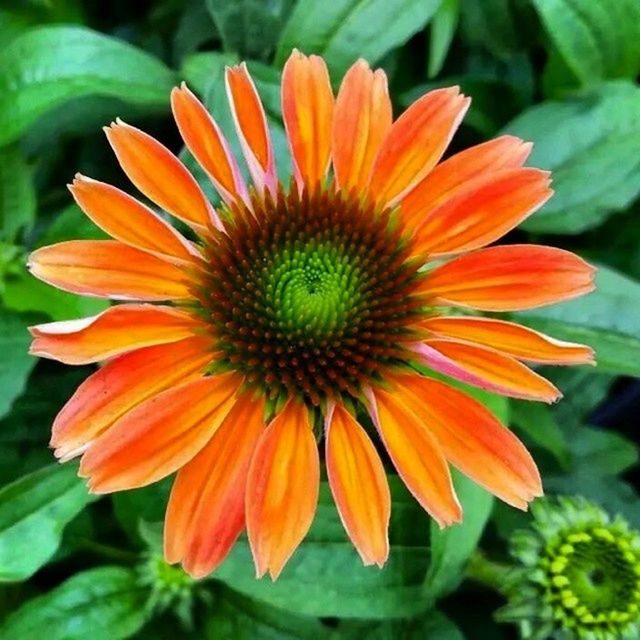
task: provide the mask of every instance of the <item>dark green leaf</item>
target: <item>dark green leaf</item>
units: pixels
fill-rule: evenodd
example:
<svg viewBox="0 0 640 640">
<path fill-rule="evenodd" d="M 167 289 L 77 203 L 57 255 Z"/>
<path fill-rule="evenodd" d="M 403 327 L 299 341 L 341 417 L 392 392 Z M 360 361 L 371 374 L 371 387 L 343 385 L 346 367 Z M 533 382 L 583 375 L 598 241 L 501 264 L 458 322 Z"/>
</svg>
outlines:
<svg viewBox="0 0 640 640">
<path fill-rule="evenodd" d="M 599 476 L 614 475 L 621 474 L 638 462 L 638 446 L 617 432 L 583 426 L 578 431 L 574 430 L 573 436 L 570 440 L 574 467 L 586 470 Z"/>
<path fill-rule="evenodd" d="M 169 92 L 175 80 L 173 73 L 152 56 L 118 40 L 81 27 L 53 26 L 33 29 L 14 39 L 7 48 L 0 52 L 0 145 L 19 138 L 42 114 L 73 98 L 88 95 L 116 97 L 135 104 L 145 105 L 152 109 L 168 109 Z"/>
<path fill-rule="evenodd" d="M 443 65 L 448 52 L 457 27 L 460 8 L 460 0 L 443 0 L 432 21 L 429 45 L 428 72 L 429 79 L 437 76 Z"/>
<path fill-rule="evenodd" d="M 505 127 L 505 131 L 535 142 L 529 164 L 553 171 L 554 197 L 538 212 L 523 225 L 526 229 L 536 232 L 573 234 L 598 225 L 614 213 L 624 209 L 640 194 L 640 88 L 628 82 L 620 81 L 607 83 L 597 92 L 584 97 L 565 101 L 551 101 L 532 107 Z"/>
<path fill-rule="evenodd" d="M 102 567 L 77 574 L 47 594 L 29 601 L 9 617 L 0 629 L 0 636 L 5 640 L 86 640 L 119 640 L 130 637 L 145 623 L 146 613 L 144 606 L 147 596 L 146 589 L 138 585 L 138 574 L 133 570 L 116 567 Z"/>
<path fill-rule="evenodd" d="M 32 178 L 32 172 L 17 146 L 9 146 L 0 149 L 0 240 L 11 242 L 15 240 L 20 232 L 31 227 L 34 221 L 36 208 L 36 193 Z"/>
<path fill-rule="evenodd" d="M 439 7 L 441 0 L 335 0 L 330 3 L 322 3 L 315 0 L 299 0 L 281 35 L 276 55 L 276 62 L 282 65 L 295 47 L 307 54 L 314 53 L 323 55 L 336 81 L 359 56 L 374 64 L 390 51 L 404 43 L 414 34 L 425 26 Z"/>
<path fill-rule="evenodd" d="M 91 499 L 83 483 L 77 476 L 77 470 L 74 465 L 52 465 L 23 477 L 0 490 L 0 581 L 18 581 L 28 578 L 47 562 L 58 548 L 65 525 L 77 515 Z"/>
<path fill-rule="evenodd" d="M 515 27 L 510 0 L 462 0 L 461 5 L 461 29 L 465 40 L 472 46 L 484 48 L 498 58 L 507 59 L 518 47 L 518 34 Z"/>
<path fill-rule="evenodd" d="M 423 582 L 429 564 L 428 541 L 429 519 L 402 485 L 397 477 L 391 476 L 390 481 L 393 499 L 393 512 L 390 536 L 391 552 L 387 564 L 381 569 L 374 566 L 365 567 L 345 534 L 326 482 L 322 486 L 318 509 L 312 529 L 293 556 L 276 582 L 267 579 L 257 580 L 248 545 L 243 541 L 237 543 L 229 557 L 213 575 L 238 591 L 270 605 L 308 616 L 334 616 L 350 618 L 383 618 L 415 615 L 428 607 L 429 603 L 423 592 Z"/>
<path fill-rule="evenodd" d="M 14 312 L 0 306 L 0 352 L 3 356 L 0 360 L 0 419 L 8 412 L 13 402 L 23 391 L 29 374 L 36 363 L 36 359 L 28 354 L 30 338 L 25 326 L 29 320 L 26 316 Z"/>
<path fill-rule="evenodd" d="M 596 292 L 567 303 L 531 310 L 517 314 L 517 318 L 527 325 L 561 339 L 588 344 L 595 349 L 598 370 L 617 374 L 640 375 L 640 298 L 640 284 L 606 267 L 600 267 L 596 279 Z"/>
<path fill-rule="evenodd" d="M 262 59 L 266 59 L 274 49 L 281 30 L 293 6 L 293 0 L 204 0 L 220 34 L 226 50 L 237 53 L 244 57 Z"/>
<path fill-rule="evenodd" d="M 554 46 L 553 56 L 558 55 L 581 85 L 592 84 L 607 78 L 635 78 L 640 70 L 640 4 L 635 0 L 559 0 L 533 0 L 549 38 Z M 566 86 L 567 77 L 559 74 L 557 78 Z"/>
</svg>

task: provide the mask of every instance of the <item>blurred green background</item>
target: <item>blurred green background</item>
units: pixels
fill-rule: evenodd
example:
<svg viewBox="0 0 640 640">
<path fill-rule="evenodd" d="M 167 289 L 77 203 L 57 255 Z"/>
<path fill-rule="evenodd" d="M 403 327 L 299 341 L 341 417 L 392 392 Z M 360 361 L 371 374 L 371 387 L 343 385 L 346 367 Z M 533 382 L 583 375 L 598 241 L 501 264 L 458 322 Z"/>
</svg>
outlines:
<svg viewBox="0 0 640 640">
<path fill-rule="evenodd" d="M 574 250 L 599 266 L 598 291 L 584 299 L 515 315 L 526 324 L 560 338 L 591 344 L 597 351 L 598 367 L 544 371 L 566 395 L 555 407 L 483 397 L 523 438 L 540 464 L 547 493 L 583 494 L 640 527 L 636 438 L 640 402 L 640 344 L 640 87 L 640 1 L 632 0 L 164 0 L 151 1 L 3 0 L 0 4 L 0 616 L 1 640 L 158 638 L 430 638 L 441 640 L 512 638 L 515 630 L 495 623 L 491 613 L 502 603 L 501 597 L 465 577 L 465 565 L 477 546 L 497 557 L 505 556 L 506 539 L 530 517 L 504 506 L 467 481 L 456 478 L 465 511 L 465 524 L 440 532 L 395 480 L 391 559 L 385 569 L 364 568 L 346 539 L 325 485 L 313 530 L 277 583 L 255 581 L 247 547 L 241 543 L 214 577 L 197 584 L 162 563 L 159 553 L 160 525 L 169 484 L 98 499 L 89 497 L 73 465 L 56 466 L 46 444 L 53 417 L 91 367 L 72 368 L 29 357 L 27 324 L 97 314 L 107 303 L 57 291 L 28 276 L 25 258 L 33 248 L 67 239 L 102 236 L 72 203 L 65 186 L 77 171 L 128 188 L 100 128 L 118 116 L 145 129 L 176 151 L 197 174 L 194 162 L 183 151 L 169 108 L 169 90 L 183 79 L 198 93 L 237 147 L 224 92 L 223 66 L 247 59 L 263 99 L 275 139 L 280 171 L 289 173 L 278 88 L 281 66 L 293 47 L 325 56 L 335 88 L 349 65 L 360 56 L 387 72 L 396 115 L 429 88 L 458 84 L 474 101 L 450 153 L 508 131 L 536 144 L 529 164 L 553 171 L 556 196 L 508 240 L 549 244 Z"/>
</svg>

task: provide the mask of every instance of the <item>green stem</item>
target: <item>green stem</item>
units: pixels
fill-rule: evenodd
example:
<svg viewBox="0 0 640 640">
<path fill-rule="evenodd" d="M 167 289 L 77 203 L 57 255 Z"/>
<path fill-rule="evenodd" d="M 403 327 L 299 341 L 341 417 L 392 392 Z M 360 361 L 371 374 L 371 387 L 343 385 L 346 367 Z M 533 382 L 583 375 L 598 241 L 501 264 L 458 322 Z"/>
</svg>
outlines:
<svg viewBox="0 0 640 640">
<path fill-rule="evenodd" d="M 480 550 L 476 550 L 471 557 L 467 567 L 467 577 L 503 594 L 508 586 L 512 581 L 517 570 L 514 566 L 505 563 L 501 563 L 488 559 Z"/>
<path fill-rule="evenodd" d="M 138 553 L 114 547 L 83 538 L 77 538 L 73 537 L 68 541 L 78 549 L 93 553 L 106 559 L 132 564 L 141 559 Z"/>
</svg>

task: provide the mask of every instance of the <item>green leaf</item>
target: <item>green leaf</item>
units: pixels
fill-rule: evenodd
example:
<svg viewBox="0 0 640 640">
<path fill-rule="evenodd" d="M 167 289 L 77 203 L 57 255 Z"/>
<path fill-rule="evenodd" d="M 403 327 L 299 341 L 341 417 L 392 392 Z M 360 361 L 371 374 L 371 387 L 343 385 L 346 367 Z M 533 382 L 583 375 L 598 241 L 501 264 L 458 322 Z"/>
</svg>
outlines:
<svg viewBox="0 0 640 640">
<path fill-rule="evenodd" d="M 146 589 L 138 584 L 138 576 L 134 570 L 117 567 L 101 567 L 78 573 L 45 595 L 32 599 L 11 615 L 0 629 L 0 636 L 5 640 L 40 640 L 44 637 L 48 640 L 118 640 L 130 637 L 140 629 L 146 620 L 145 602 L 147 596 Z"/>
<path fill-rule="evenodd" d="M 24 390 L 28 377 L 37 360 L 28 354 L 30 338 L 25 326 L 30 320 L 23 315 L 11 311 L 0 306 L 0 351 L 2 355 L 0 362 L 0 418 L 7 414 L 13 402 Z"/>
<path fill-rule="evenodd" d="M 307 54 L 315 53 L 323 56 L 336 79 L 343 75 L 346 70 L 357 58 L 362 57 L 374 64 L 390 51 L 406 42 L 409 38 L 425 26 L 440 6 L 441 0 L 335 0 L 330 3 L 323 3 L 316 0 L 299 0 L 281 35 L 276 55 L 276 64 L 283 65 L 294 47 Z"/>
<path fill-rule="evenodd" d="M 614 475 L 621 474 L 637 463 L 639 455 L 638 448 L 636 444 L 620 434 L 616 432 L 603 429 L 583 426 L 578 430 L 573 430 L 573 436 L 570 440 L 574 467 L 586 470 L 599 476 Z"/>
<path fill-rule="evenodd" d="M 271 0 L 267 2 L 263 0 L 206 0 L 206 5 L 220 34 L 225 50 L 237 53 L 242 57 L 266 59 L 274 49 L 281 30 L 293 6 L 293 0 Z"/>
<path fill-rule="evenodd" d="M 482 47 L 499 59 L 508 59 L 518 47 L 520 33 L 516 30 L 513 13 L 513 4 L 508 0 L 463 0 L 460 5 L 461 13 L 461 30 L 465 41 L 473 47 Z"/>
<path fill-rule="evenodd" d="M 36 193 L 31 171 L 17 146 L 0 147 L 0 240 L 13 242 L 20 232 L 31 227 L 35 219 L 36 203 Z"/>
<path fill-rule="evenodd" d="M 272 606 L 309 616 L 332 616 L 350 618 L 379 618 L 410 616 L 425 610 L 430 604 L 423 594 L 423 582 L 429 563 L 428 544 L 429 518 L 410 495 L 396 476 L 390 476 L 393 501 L 392 520 L 390 534 L 391 550 L 388 562 L 382 569 L 374 566 L 365 567 L 353 546 L 346 536 L 327 484 L 322 484 L 318 509 L 312 528 L 285 568 L 278 580 L 272 583 L 269 579 L 256 580 L 250 552 L 246 541 L 238 542 L 228 558 L 212 576 L 221 580 L 235 590 Z"/>
<path fill-rule="evenodd" d="M 435 522 L 431 521 L 431 562 L 425 585 L 425 593 L 430 598 L 436 599 L 453 591 L 463 579 L 465 565 L 477 545 L 491 513 L 493 505 L 493 496 L 470 480 L 454 471 L 455 488 L 463 508 L 464 518 L 462 523 L 441 530 Z"/>
<path fill-rule="evenodd" d="M 0 54 L 0 145 L 17 139 L 41 116 L 55 107 L 79 96 L 96 95 L 119 98 L 133 104 L 144 105 L 152 110 L 167 110 L 169 102 L 169 92 L 175 81 L 173 73 L 154 57 L 126 43 L 81 27 L 63 26 L 50 26 L 30 30 L 13 40 Z"/>
<path fill-rule="evenodd" d="M 504 131 L 535 142 L 529 165 L 552 170 L 555 195 L 546 205 L 523 225 L 525 229 L 535 232 L 565 234 L 574 234 L 599 225 L 614 213 L 625 209 L 640 193 L 640 89 L 627 81 L 608 82 L 597 92 L 583 97 L 565 101 L 550 101 L 532 107 L 505 127 Z"/>
<path fill-rule="evenodd" d="M 83 483 L 77 476 L 77 470 L 74 465 L 51 465 L 21 478 L 0 490 L 0 581 L 17 581 L 29 578 L 52 557 L 59 545 L 64 527 L 86 506 L 91 499 Z"/>
<path fill-rule="evenodd" d="M 450 47 L 457 27 L 460 9 L 460 0 L 443 0 L 431 23 L 431 31 L 429 43 L 428 72 L 428 77 L 432 78 L 438 75 L 441 70 Z"/>
<path fill-rule="evenodd" d="M 532 0 L 554 47 L 550 64 L 556 65 L 553 59 L 556 54 L 582 87 L 609 78 L 635 78 L 640 70 L 640 4 L 635 0 L 558 0 Z M 566 86 L 566 76 L 559 75 L 558 79 Z"/>
<path fill-rule="evenodd" d="M 605 267 L 600 267 L 596 277 L 596 288 L 595 292 L 572 301 L 550 307 L 545 307 L 514 314 L 523 324 L 552 335 L 557 338 L 586 344 L 592 346 L 596 352 L 597 370 L 625 375 L 640 376 L 640 298 L 640 283 L 633 280 Z"/>
</svg>

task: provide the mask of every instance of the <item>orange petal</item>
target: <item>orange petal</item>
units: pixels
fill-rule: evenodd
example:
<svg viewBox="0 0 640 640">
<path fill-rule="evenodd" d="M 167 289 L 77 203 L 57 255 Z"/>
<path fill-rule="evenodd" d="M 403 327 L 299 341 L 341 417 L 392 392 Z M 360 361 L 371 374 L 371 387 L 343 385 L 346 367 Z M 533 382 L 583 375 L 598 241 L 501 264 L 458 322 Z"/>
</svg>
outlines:
<svg viewBox="0 0 640 640">
<path fill-rule="evenodd" d="M 320 474 L 318 450 L 306 406 L 291 400 L 262 434 L 251 463 L 247 484 L 246 501 L 246 526 L 258 578 L 268 571 L 274 581 L 308 531 L 314 516 L 318 499 Z"/>
<path fill-rule="evenodd" d="M 429 212 L 415 234 L 412 252 L 418 255 L 436 256 L 473 250 L 495 241 L 514 228 L 543 205 L 551 196 L 549 172 L 531 168 L 519 168 L 499 172 L 471 180 L 447 199 Z"/>
<path fill-rule="evenodd" d="M 56 457 L 65 460 L 84 452 L 90 444 L 120 418 L 139 404 L 167 389 L 200 377 L 203 371 L 215 358 L 209 337 L 191 337 L 176 343 L 143 348 L 113 359 L 84 381 L 58 414 L 53 425 L 51 443 Z"/>
<path fill-rule="evenodd" d="M 135 300 L 156 301 L 191 298 L 187 275 L 177 267 L 162 259 L 116 241 L 104 241 L 74 240 L 43 247 L 30 254 L 27 266 L 34 276 L 60 289 L 78 294 L 123 300 Z"/>
<path fill-rule="evenodd" d="M 374 163 L 370 184 L 370 193 L 380 204 L 394 205 L 433 169 L 442 156 L 469 106 L 469 99 L 460 94 L 457 87 L 431 91 L 415 102 L 395 121 L 384 140 Z"/>
<path fill-rule="evenodd" d="M 509 504 L 524 510 L 532 499 L 542 495 L 542 488 L 539 472 L 530 454 L 516 436 L 499 422 L 496 417 L 478 401 L 442 382 L 416 375 L 403 374 L 395 378 L 400 387 L 394 391 L 400 401 L 423 422 L 439 443 L 447 459 L 467 476 Z"/>
<path fill-rule="evenodd" d="M 346 73 L 339 91 L 335 106 L 332 130 L 332 153 L 336 182 L 339 187 L 345 189 L 357 188 L 366 189 L 375 157 L 392 123 L 392 110 L 388 92 L 386 75 L 383 70 L 372 71 L 364 59 L 359 59 Z"/>
<path fill-rule="evenodd" d="M 198 251 L 180 234 L 150 209 L 124 192 L 108 184 L 91 179 L 77 173 L 69 188 L 76 202 L 89 218 L 99 227 L 114 238 L 131 246 L 177 263 L 192 264 L 199 256 Z"/>
<path fill-rule="evenodd" d="M 445 200 L 453 196 L 460 187 L 464 188 L 469 181 L 484 176 L 489 176 L 496 172 L 507 169 L 521 167 L 531 152 L 532 144 L 510 135 L 506 135 L 472 147 L 456 154 L 436 166 L 431 173 L 403 198 L 401 205 L 402 219 L 410 226 L 418 226 L 429 212 Z"/>
<path fill-rule="evenodd" d="M 205 229 L 212 223 L 220 227 L 220 221 L 195 179 L 180 160 L 162 144 L 146 133 L 117 119 L 117 121 L 104 130 L 122 168 L 132 182 L 139 190 L 160 207 L 198 230 Z"/>
<path fill-rule="evenodd" d="M 306 57 L 295 48 L 283 68 L 282 85 L 282 113 L 293 160 L 295 176 L 300 187 L 304 184 L 315 185 L 323 180 L 329 166 L 331 152 L 332 120 L 334 100 L 327 68 L 323 59 L 315 55 Z"/>
<path fill-rule="evenodd" d="M 502 395 L 518 398 L 543 401 L 550 403 L 557 401 L 561 396 L 559 390 L 550 382 L 513 358 L 486 347 L 451 340 L 431 339 L 414 346 L 415 352 L 420 355 L 421 361 L 434 370 L 471 385 Z"/>
<path fill-rule="evenodd" d="M 417 417 L 403 406 L 393 394 L 378 389 L 367 392 L 372 418 L 396 469 L 409 490 L 420 504 L 438 523 L 442 528 L 462 520 L 462 510 L 455 493 L 449 469 L 438 443 Z"/>
<path fill-rule="evenodd" d="M 112 357 L 141 347 L 174 342 L 190 336 L 203 327 L 201 322 L 186 312 L 170 307 L 145 304 L 137 305 L 114 305 L 99 315 L 75 320 L 55 322 L 32 326 L 28 329 L 34 338 L 30 350 L 31 354 L 56 360 L 73 365 L 87 364 Z"/>
<path fill-rule="evenodd" d="M 204 449 L 190 462 L 178 472 L 170 497 L 165 520 L 165 556 L 168 562 L 172 563 L 181 561 L 186 571 L 195 578 L 201 578 L 213 572 L 227 555 L 244 527 L 244 497 L 249 464 L 264 424 L 263 419 L 264 401 L 246 396 L 238 399 L 222 424 Z"/>
<path fill-rule="evenodd" d="M 344 407 L 337 405 L 332 413 L 327 414 L 326 427 L 326 461 L 328 477 L 333 495 L 343 524 L 349 536 L 360 555 L 365 565 L 375 564 L 382 567 L 389 555 L 388 528 L 391 505 L 390 492 L 384 469 L 374 446 L 365 431 Z"/>
<path fill-rule="evenodd" d="M 561 365 L 594 364 L 594 352 L 589 346 L 561 341 L 523 326 L 515 323 L 487 318 L 452 316 L 429 318 L 421 322 L 421 326 L 437 336 L 462 340 L 486 346 L 517 358 L 539 363 Z"/>
<path fill-rule="evenodd" d="M 265 113 L 259 96 L 245 63 L 226 69 L 226 87 L 231 109 L 239 139 L 256 189 L 261 193 L 266 189 L 275 195 L 277 188 L 277 180 L 273 150 Z"/>
<path fill-rule="evenodd" d="M 473 308 L 488 311 L 513 311 L 534 308 L 581 296 L 595 289 L 593 281 L 595 269 L 573 253 L 555 248 L 536 245 L 510 245 L 485 248 L 457 258 L 433 270 L 422 282 L 416 293 L 424 293 L 431 297 L 433 303 Z"/>
<path fill-rule="evenodd" d="M 187 463 L 203 448 L 226 416 L 235 401 L 235 394 L 240 382 L 235 374 L 228 373 L 220 375 L 205 377 L 167 390 L 141 403 L 121 418 L 93 442 L 82 458 L 80 466 L 80 476 L 88 478 L 89 489 L 94 493 L 104 493 L 141 487 L 162 479 Z"/>
<path fill-rule="evenodd" d="M 207 174 L 224 200 L 231 203 L 240 198 L 249 203 L 247 187 L 226 139 L 218 126 L 205 107 L 187 87 L 183 82 L 181 88 L 174 88 L 171 94 L 171 103 L 176 122 L 187 147 Z"/>
</svg>

